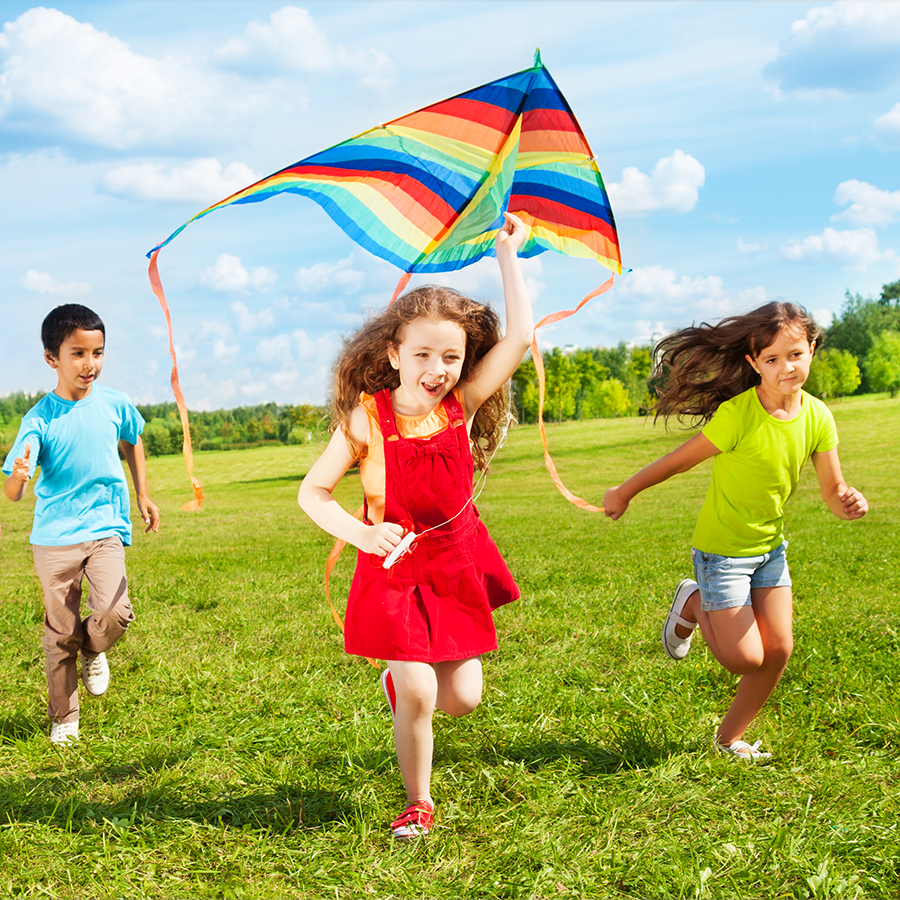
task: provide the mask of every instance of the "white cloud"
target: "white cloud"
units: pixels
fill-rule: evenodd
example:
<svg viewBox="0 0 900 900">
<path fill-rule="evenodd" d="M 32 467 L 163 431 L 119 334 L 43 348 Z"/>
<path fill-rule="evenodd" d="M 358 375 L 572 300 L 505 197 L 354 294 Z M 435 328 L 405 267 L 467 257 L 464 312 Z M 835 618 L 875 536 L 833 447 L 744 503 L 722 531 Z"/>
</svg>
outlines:
<svg viewBox="0 0 900 900">
<path fill-rule="evenodd" d="M 295 275 L 295 283 L 301 291 L 308 293 L 335 286 L 347 293 L 360 291 L 365 281 L 365 276 L 363 272 L 353 268 L 353 257 L 351 253 L 351 256 L 334 264 L 319 263 L 307 268 L 300 268 Z"/>
<path fill-rule="evenodd" d="M 637 267 L 626 277 L 622 277 L 617 283 L 617 290 L 626 294 L 635 294 L 657 299 L 675 299 L 680 300 L 701 297 L 719 299 L 725 297 L 722 278 L 718 276 L 700 276 L 693 278 L 686 275 L 678 276 L 674 270 L 655 265 L 644 267 Z"/>
<path fill-rule="evenodd" d="M 214 265 L 207 268 L 201 276 L 201 283 L 217 291 L 234 292 L 245 292 L 249 290 L 266 291 L 276 283 L 278 278 L 277 273 L 267 267 L 259 267 L 249 271 L 243 267 L 239 257 L 226 254 L 221 254 Z"/>
<path fill-rule="evenodd" d="M 797 261 L 824 259 L 832 259 L 841 265 L 851 269 L 863 271 L 880 262 L 895 262 L 898 258 L 892 249 L 881 251 L 878 246 L 878 238 L 874 230 L 870 228 L 840 231 L 827 227 L 821 235 L 812 235 L 800 241 L 796 240 L 782 246 L 782 254 L 787 259 Z"/>
<path fill-rule="evenodd" d="M 253 332 L 259 329 L 271 327 L 274 323 L 274 315 L 271 308 L 263 310 L 257 313 L 251 312 L 245 304 L 239 301 L 237 301 L 231 304 L 231 308 L 237 317 L 240 331 L 243 333 Z"/>
<path fill-rule="evenodd" d="M 48 274 L 29 269 L 25 276 L 19 282 L 28 290 L 38 293 L 50 294 L 62 297 L 72 297 L 83 296 L 90 292 L 91 288 L 90 284 L 78 282 L 59 283 Z"/>
<path fill-rule="evenodd" d="M 307 10 L 296 6 L 286 6 L 270 13 L 268 23 L 255 20 L 246 25 L 244 37 L 230 40 L 213 55 L 218 61 L 241 68 L 286 70 L 307 73 L 323 73 L 341 70 L 359 75 L 362 85 L 370 87 L 383 87 L 394 82 L 396 67 L 386 54 L 374 49 L 351 53 L 343 45 L 334 43 L 316 24 Z"/>
<path fill-rule="evenodd" d="M 779 43 L 779 55 L 765 70 L 786 90 L 835 91 L 846 93 L 872 91 L 886 88 L 900 80 L 900 4 L 889 3 L 838 2 L 829 6 L 815 7 L 809 10 L 805 19 L 794 21 L 789 37 Z"/>
<path fill-rule="evenodd" d="M 224 364 L 230 364 L 239 355 L 241 348 L 237 342 L 229 343 L 220 338 L 215 341 L 213 349 L 213 354 L 216 360 Z"/>
<path fill-rule="evenodd" d="M 621 182 L 608 184 L 608 190 L 612 206 L 616 216 L 638 215 L 649 212 L 657 211 L 690 212 L 698 203 L 698 191 L 705 183 L 705 169 L 699 161 L 677 148 L 670 157 L 660 159 L 654 168 L 652 175 L 648 176 L 635 167 L 625 167 Z"/>
<path fill-rule="evenodd" d="M 744 254 L 756 253 L 766 249 L 766 245 L 757 243 L 745 243 L 740 236 L 737 241 L 737 249 L 739 253 Z"/>
<path fill-rule="evenodd" d="M 148 162 L 121 166 L 106 173 L 102 180 L 103 188 L 110 194 L 141 199 L 172 201 L 188 201 L 205 204 L 216 202 L 259 180 L 262 176 L 242 162 L 232 162 L 226 168 L 216 158 L 199 158 L 168 169 L 164 164 Z"/>
<path fill-rule="evenodd" d="M 840 183 L 835 193 L 834 202 L 839 205 L 852 204 L 848 209 L 832 216 L 832 221 L 846 220 L 858 225 L 885 226 L 893 222 L 900 212 L 900 191 L 891 192 L 882 190 L 870 184 L 854 179 Z"/>
<path fill-rule="evenodd" d="M 883 115 L 876 120 L 873 126 L 873 132 L 878 140 L 889 147 L 900 148 L 900 104 L 896 104 L 891 111 Z"/>
<path fill-rule="evenodd" d="M 828 328 L 831 324 L 834 318 L 834 314 L 828 309 L 821 308 L 813 311 L 811 313 L 816 323 L 822 328 Z"/>
<path fill-rule="evenodd" d="M 205 139 L 230 131 L 249 114 L 271 108 L 271 92 L 254 92 L 248 83 L 218 73 L 189 58 L 169 56 L 157 59 L 135 53 L 125 41 L 54 9 L 35 7 L 4 25 L 0 61 L 5 58 L 0 76 L 0 116 L 18 125 L 26 124 L 31 132 L 57 130 L 86 142 L 123 150 L 143 144 L 167 144 L 175 138 L 200 135 Z"/>
</svg>

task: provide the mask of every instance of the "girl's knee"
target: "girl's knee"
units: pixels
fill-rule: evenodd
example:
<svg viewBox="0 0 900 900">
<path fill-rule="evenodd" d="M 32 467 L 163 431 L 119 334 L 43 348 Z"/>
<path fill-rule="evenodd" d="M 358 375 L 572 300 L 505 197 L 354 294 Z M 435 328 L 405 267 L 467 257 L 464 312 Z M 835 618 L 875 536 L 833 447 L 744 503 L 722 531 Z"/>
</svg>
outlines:
<svg viewBox="0 0 900 900">
<path fill-rule="evenodd" d="M 462 717 L 474 711 L 480 703 L 482 698 L 482 691 L 480 686 L 469 686 L 464 691 L 448 692 L 449 696 L 441 695 L 440 700 L 440 709 L 445 713 L 454 717 Z"/>
</svg>

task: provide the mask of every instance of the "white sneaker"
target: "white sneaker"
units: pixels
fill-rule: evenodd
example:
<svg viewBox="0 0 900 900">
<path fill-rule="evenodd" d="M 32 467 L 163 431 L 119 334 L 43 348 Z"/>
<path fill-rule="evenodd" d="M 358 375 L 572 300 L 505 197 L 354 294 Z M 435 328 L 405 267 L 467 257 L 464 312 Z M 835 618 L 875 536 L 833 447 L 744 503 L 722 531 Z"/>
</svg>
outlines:
<svg viewBox="0 0 900 900">
<path fill-rule="evenodd" d="M 63 745 L 78 739 L 79 724 L 77 720 L 69 723 L 63 723 L 53 722 L 51 725 L 49 738 L 54 744 Z"/>
<path fill-rule="evenodd" d="M 81 651 L 82 679 L 87 690 L 92 696 L 102 696 L 108 688 L 110 677 L 110 671 L 104 653 L 90 654 Z"/>
<path fill-rule="evenodd" d="M 728 745 L 722 744 L 716 738 L 715 747 L 717 751 L 743 759 L 762 759 L 769 758 L 773 755 L 768 752 L 760 751 L 761 740 L 757 741 L 752 745 L 742 740 L 738 740 Z"/>
<path fill-rule="evenodd" d="M 681 614 L 688 599 L 698 588 L 697 582 L 692 579 L 684 579 L 679 584 L 676 591 L 663 627 L 662 636 L 662 641 L 665 652 L 673 659 L 681 660 L 688 654 L 693 633 L 698 623 L 689 621 L 683 618 Z M 675 630 L 676 623 L 692 631 L 686 639 L 678 636 Z"/>
</svg>

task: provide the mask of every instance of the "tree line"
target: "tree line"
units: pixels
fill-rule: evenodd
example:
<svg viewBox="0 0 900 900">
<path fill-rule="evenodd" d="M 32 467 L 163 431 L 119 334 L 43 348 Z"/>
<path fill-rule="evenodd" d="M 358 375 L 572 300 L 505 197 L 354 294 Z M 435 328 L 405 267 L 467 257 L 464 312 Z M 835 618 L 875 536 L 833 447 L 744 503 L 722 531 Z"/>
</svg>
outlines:
<svg viewBox="0 0 900 900">
<path fill-rule="evenodd" d="M 825 332 L 813 360 L 806 390 L 825 399 L 864 393 L 888 391 L 893 398 L 900 392 L 900 280 L 884 285 L 878 299 L 846 292 L 844 307 Z M 554 348 L 542 354 L 546 375 L 544 415 L 544 422 L 591 418 L 608 418 L 646 414 L 655 399 L 651 382 L 652 346 L 629 346 L 623 341 L 613 348 L 568 349 Z M 328 408 L 309 404 L 283 405 L 272 403 L 191 413 L 189 419 L 193 446 L 198 450 L 235 449 L 267 443 L 298 444 L 320 439 L 328 425 Z M 175 402 L 137 406 L 147 423 L 142 437 L 147 454 L 155 456 L 182 450 L 183 430 Z M 512 397 L 519 421 L 530 423 L 538 421 L 538 382 L 534 363 L 529 354 L 512 377 Z M 21 417 L 46 393 L 18 393 L 0 397 L 0 459 L 11 449 Z"/>
</svg>

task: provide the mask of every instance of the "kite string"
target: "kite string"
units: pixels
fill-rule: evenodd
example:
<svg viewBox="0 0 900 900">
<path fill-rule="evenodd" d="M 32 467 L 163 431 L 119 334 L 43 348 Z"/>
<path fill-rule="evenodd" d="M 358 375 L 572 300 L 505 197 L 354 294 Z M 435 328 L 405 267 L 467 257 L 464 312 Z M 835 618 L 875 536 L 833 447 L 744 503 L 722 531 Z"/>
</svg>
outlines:
<svg viewBox="0 0 900 900">
<path fill-rule="evenodd" d="M 176 355 L 174 347 L 171 317 L 157 268 L 157 257 L 160 250 L 156 249 L 151 255 L 148 273 L 152 289 L 162 308 L 167 322 L 169 349 L 173 364 L 171 379 L 171 383 L 183 430 L 183 453 L 188 473 L 191 479 L 194 495 L 194 499 L 183 505 L 181 509 L 187 511 L 197 511 L 203 503 L 203 492 L 201 484 L 193 475 L 193 461 L 192 442 L 186 405 L 179 381 Z"/>
</svg>

